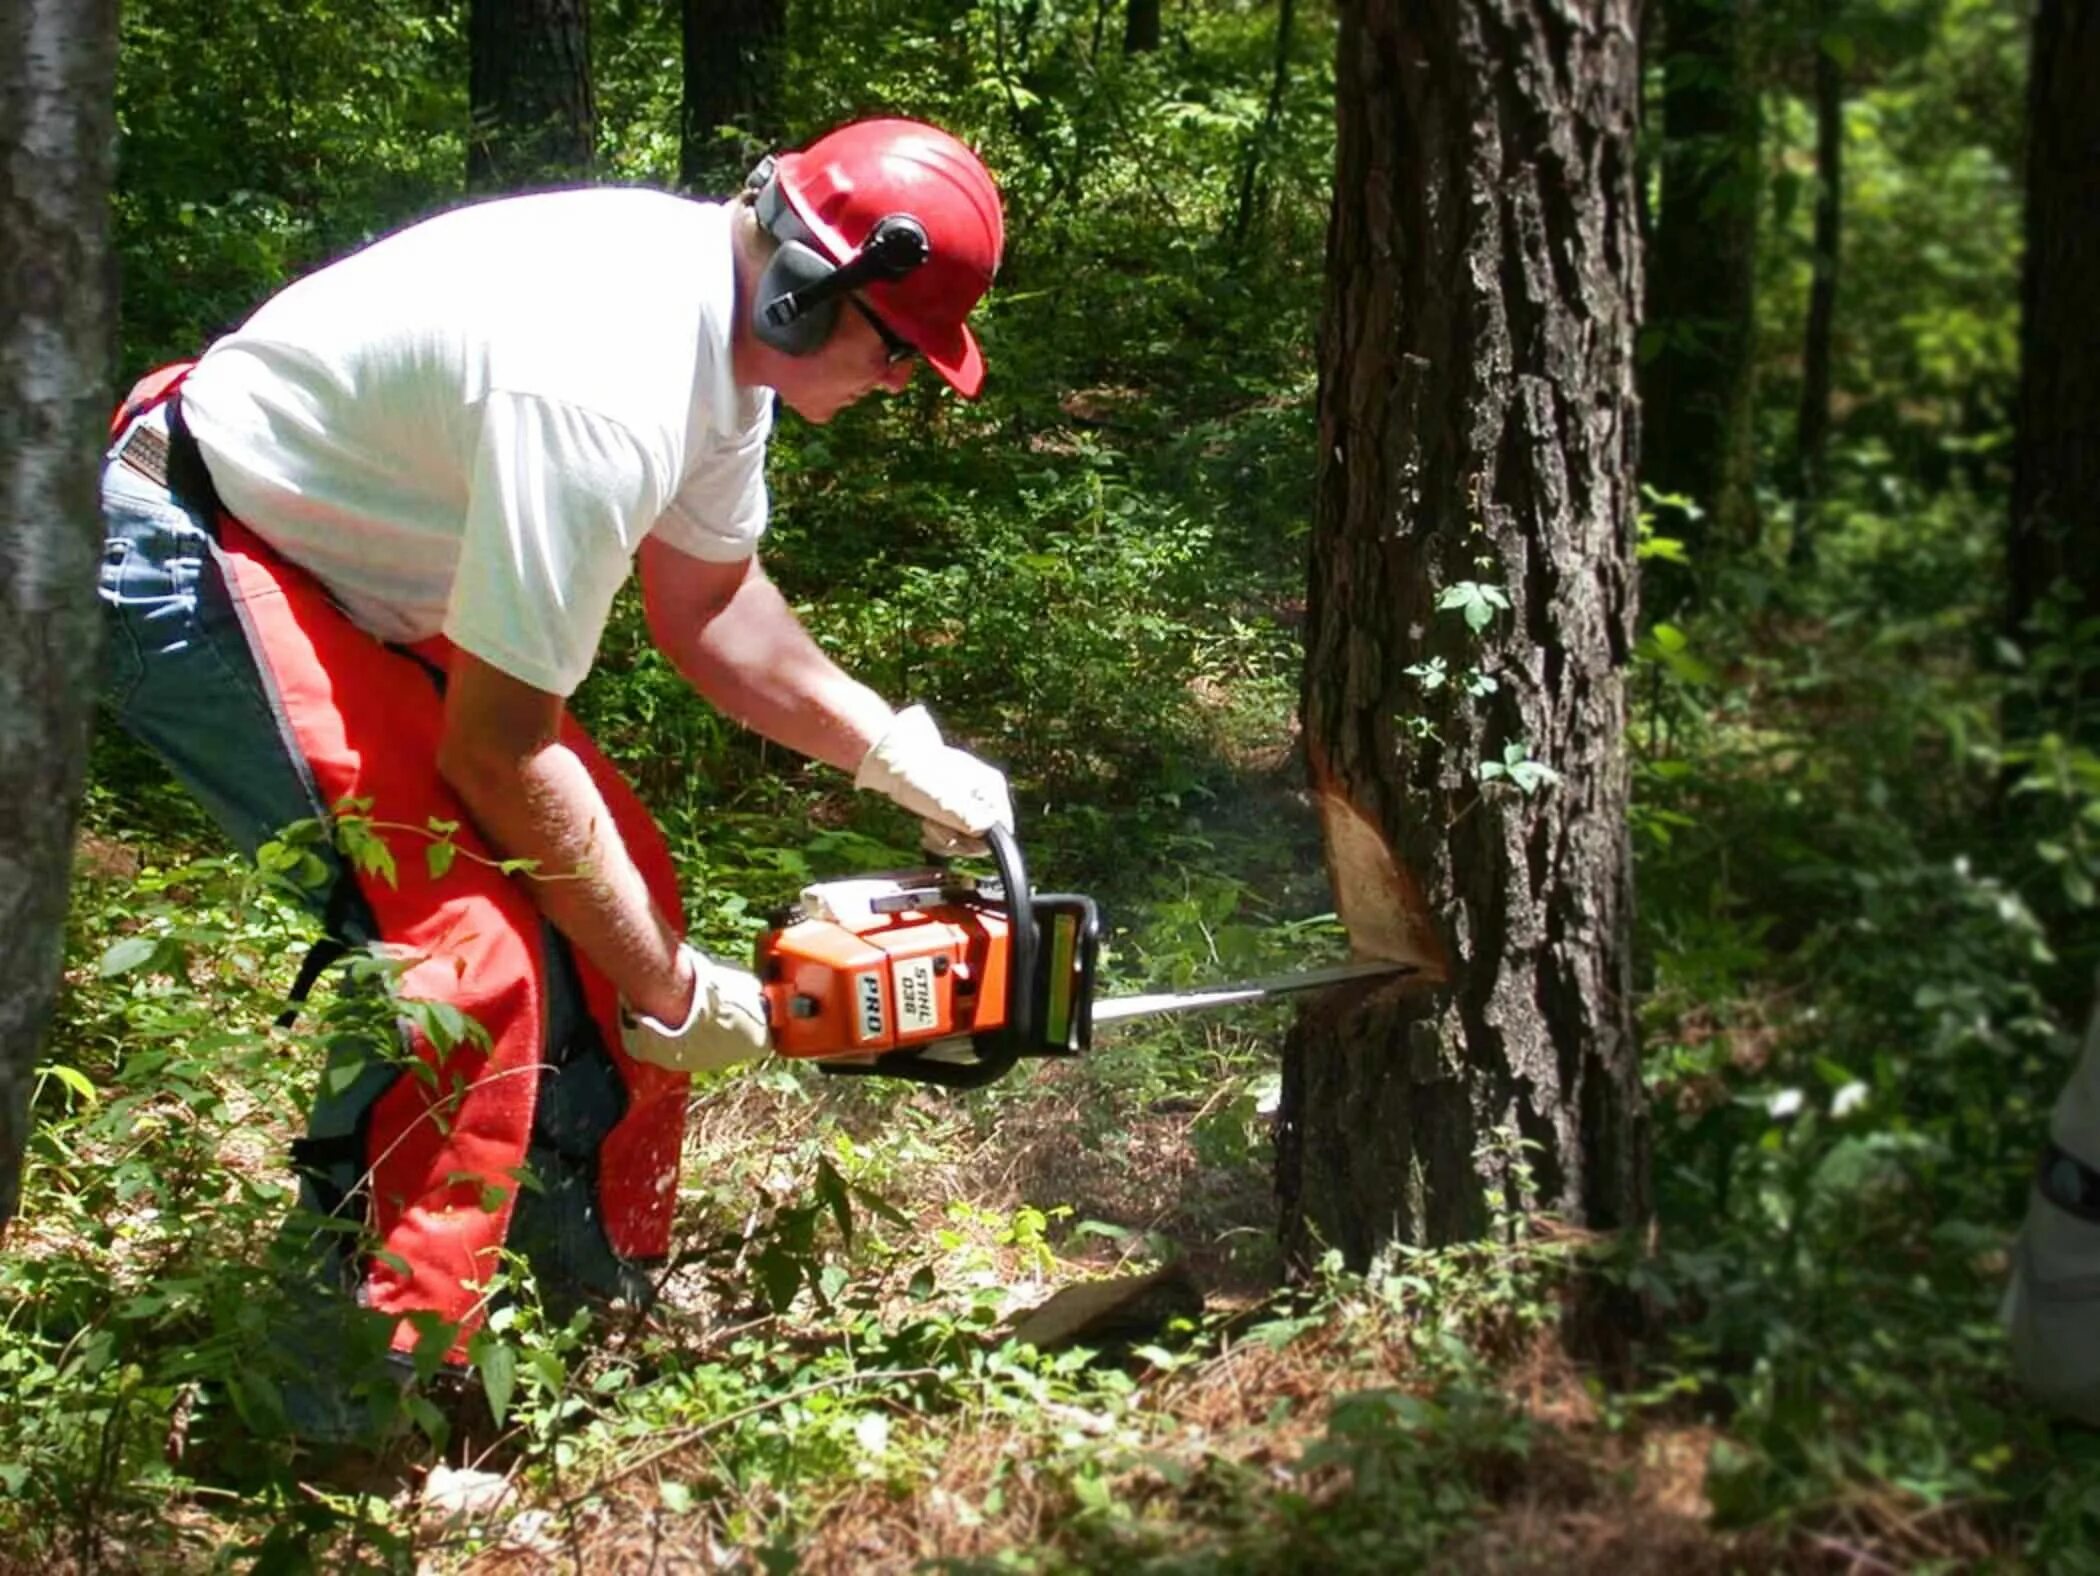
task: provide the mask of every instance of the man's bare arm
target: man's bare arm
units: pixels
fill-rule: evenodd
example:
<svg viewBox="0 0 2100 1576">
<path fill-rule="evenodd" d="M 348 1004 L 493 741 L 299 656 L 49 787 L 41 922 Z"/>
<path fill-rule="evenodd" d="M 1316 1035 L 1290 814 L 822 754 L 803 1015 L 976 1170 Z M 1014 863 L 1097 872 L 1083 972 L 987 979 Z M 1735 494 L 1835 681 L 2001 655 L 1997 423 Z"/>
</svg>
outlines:
<svg viewBox="0 0 2100 1576">
<path fill-rule="evenodd" d="M 527 884 L 542 913 L 611 980 L 628 1003 L 669 1024 L 685 1020 L 695 984 L 672 929 L 656 908 L 583 761 L 559 741 L 560 698 L 532 687 L 462 651 L 452 665 L 438 757 L 439 772 L 461 797 L 479 830 L 505 857 L 534 860 L 538 877 Z"/>
<path fill-rule="evenodd" d="M 707 563 L 652 541 L 643 543 L 640 560 L 645 603 L 653 639 L 696 690 L 727 715 L 801 754 L 853 772 L 892 722 L 893 710 L 880 696 L 842 671 L 817 645 L 755 558 L 731 564 Z"/>
</svg>

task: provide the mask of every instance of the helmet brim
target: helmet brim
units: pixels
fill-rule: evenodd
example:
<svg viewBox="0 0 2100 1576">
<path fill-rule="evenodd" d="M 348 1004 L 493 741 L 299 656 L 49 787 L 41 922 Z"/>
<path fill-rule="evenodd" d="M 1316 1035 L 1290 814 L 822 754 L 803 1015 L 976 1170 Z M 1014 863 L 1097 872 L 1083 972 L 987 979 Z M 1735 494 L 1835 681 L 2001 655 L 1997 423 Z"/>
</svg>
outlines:
<svg viewBox="0 0 2100 1576">
<path fill-rule="evenodd" d="M 940 330 L 926 333 L 915 340 L 916 347 L 922 356 L 956 392 L 965 398 L 974 399 L 980 392 L 984 377 L 984 361 L 979 343 L 967 324 L 957 323 Z"/>
</svg>

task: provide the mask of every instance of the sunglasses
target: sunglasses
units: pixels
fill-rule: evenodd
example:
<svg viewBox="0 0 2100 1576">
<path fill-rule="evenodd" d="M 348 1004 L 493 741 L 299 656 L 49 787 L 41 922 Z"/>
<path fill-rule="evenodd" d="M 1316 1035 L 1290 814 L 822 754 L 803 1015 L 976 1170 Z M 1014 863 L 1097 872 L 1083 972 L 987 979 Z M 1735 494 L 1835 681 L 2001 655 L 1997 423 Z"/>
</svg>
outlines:
<svg viewBox="0 0 2100 1576">
<path fill-rule="evenodd" d="M 872 327 L 883 344 L 888 364 L 893 366 L 918 355 L 917 347 L 901 337 L 868 305 L 856 295 L 848 294 L 846 299 Z"/>
</svg>

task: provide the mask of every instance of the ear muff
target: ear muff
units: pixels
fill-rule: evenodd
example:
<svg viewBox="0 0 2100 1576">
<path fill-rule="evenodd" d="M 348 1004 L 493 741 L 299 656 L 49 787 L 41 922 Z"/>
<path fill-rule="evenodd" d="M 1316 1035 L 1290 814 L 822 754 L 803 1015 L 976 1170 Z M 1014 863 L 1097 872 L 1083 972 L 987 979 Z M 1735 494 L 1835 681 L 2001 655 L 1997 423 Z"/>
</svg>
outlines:
<svg viewBox="0 0 2100 1576">
<path fill-rule="evenodd" d="M 746 186 L 754 192 L 758 222 L 777 241 L 776 250 L 761 277 L 753 306 L 753 332 L 763 344 L 788 355 L 805 356 L 819 352 L 835 328 L 842 297 L 866 283 L 899 279 L 926 262 L 931 250 L 925 227 L 911 214 L 886 215 L 873 226 L 857 254 L 843 265 L 835 264 L 807 240 L 809 232 L 782 192 L 772 157 L 766 158 L 751 173 Z"/>
<path fill-rule="evenodd" d="M 782 353 L 799 357 L 815 354 L 827 342 L 837 322 L 840 301 L 836 292 L 809 305 L 806 295 L 839 270 L 818 251 L 798 240 L 781 241 L 762 275 L 753 309 L 753 331 L 761 342 Z M 787 303 L 804 303 L 792 310 L 781 310 Z"/>
</svg>

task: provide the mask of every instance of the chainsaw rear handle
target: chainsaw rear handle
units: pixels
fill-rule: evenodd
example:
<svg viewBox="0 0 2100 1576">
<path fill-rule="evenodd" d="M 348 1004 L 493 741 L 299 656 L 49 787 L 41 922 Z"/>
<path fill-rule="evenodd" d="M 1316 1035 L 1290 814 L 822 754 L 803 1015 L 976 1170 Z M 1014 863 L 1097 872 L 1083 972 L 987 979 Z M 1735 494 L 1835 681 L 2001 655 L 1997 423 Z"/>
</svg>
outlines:
<svg viewBox="0 0 2100 1576">
<path fill-rule="evenodd" d="M 1005 1021 L 1001 1028 L 972 1036 L 977 1060 L 970 1063 L 951 1062 L 916 1052 L 893 1052 L 869 1062 L 820 1062 L 823 1071 L 832 1075 L 897 1077 L 950 1088 L 971 1089 L 985 1086 L 1006 1074 L 1037 1041 L 1036 962 L 1041 939 L 1025 864 L 1014 832 L 995 823 L 984 834 L 1004 890 L 1009 929 Z"/>
</svg>

